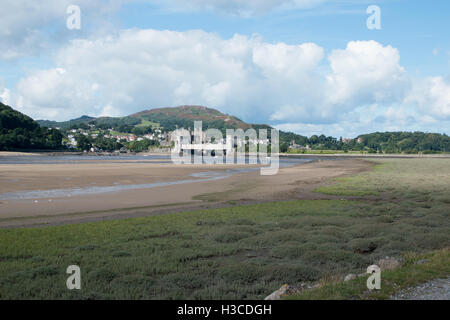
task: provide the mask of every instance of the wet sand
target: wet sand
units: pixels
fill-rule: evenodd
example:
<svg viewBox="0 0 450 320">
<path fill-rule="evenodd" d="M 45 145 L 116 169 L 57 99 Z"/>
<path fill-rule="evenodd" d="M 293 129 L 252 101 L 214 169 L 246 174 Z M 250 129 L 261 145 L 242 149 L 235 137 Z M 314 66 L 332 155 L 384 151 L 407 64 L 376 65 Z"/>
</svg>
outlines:
<svg viewBox="0 0 450 320">
<path fill-rule="evenodd" d="M 44 153 L 39 153 L 25 152 L 7 151 L 0 151 L 0 157 L 8 157 L 25 156 L 38 156 L 43 154 Z"/>
<path fill-rule="evenodd" d="M 299 199 L 317 199 L 325 196 L 311 192 L 320 185 L 330 182 L 333 178 L 351 175 L 371 168 L 372 162 L 356 159 L 347 160 L 324 160 L 280 169 L 278 174 L 273 176 L 261 176 L 259 170 L 232 175 L 219 180 L 206 181 L 191 175 L 196 173 L 227 170 L 242 167 L 237 165 L 181 165 L 154 163 L 144 163 L 117 161 L 61 164 L 0 164 L 0 194 L 22 191 L 57 189 L 139 184 L 185 180 L 194 180 L 186 184 L 169 185 L 160 187 L 117 191 L 107 193 L 33 199 L 0 200 L 0 227 L 18 227 L 38 225 L 52 225 L 151 215 L 202 208 L 221 207 L 228 205 Z"/>
</svg>

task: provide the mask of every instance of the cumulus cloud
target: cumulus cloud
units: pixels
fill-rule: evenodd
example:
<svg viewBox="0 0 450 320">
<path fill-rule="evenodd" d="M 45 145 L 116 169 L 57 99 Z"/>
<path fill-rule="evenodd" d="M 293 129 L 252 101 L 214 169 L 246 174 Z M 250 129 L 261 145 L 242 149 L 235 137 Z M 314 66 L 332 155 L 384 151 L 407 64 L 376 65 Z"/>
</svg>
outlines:
<svg viewBox="0 0 450 320">
<path fill-rule="evenodd" d="M 383 45 L 375 41 L 350 41 L 345 48 L 332 50 L 328 57 L 330 72 L 325 74 L 323 81 L 308 81 L 304 79 L 303 83 L 313 83 L 315 88 L 308 93 L 309 100 L 304 98 L 300 103 L 281 106 L 278 110 L 271 115 L 271 120 L 288 121 L 303 121 L 308 120 L 312 122 L 332 123 L 344 118 L 348 118 L 351 111 L 360 106 L 382 103 L 388 106 L 402 100 L 410 85 L 409 77 L 404 69 L 400 64 L 400 55 L 397 49 Z M 316 92 L 322 93 L 318 98 Z"/>
<path fill-rule="evenodd" d="M 53 48 L 63 41 L 82 34 L 86 35 L 93 31 L 98 32 L 104 26 L 115 29 L 109 21 L 114 13 L 123 5 L 138 3 L 146 3 L 155 4 L 162 8 L 185 11 L 200 10 L 209 10 L 242 16 L 247 16 L 266 12 L 277 9 L 310 8 L 330 0 L 194 0 L 189 1 L 181 0 L 38 0 L 16 0 L 12 1 L 3 1 L 0 13 L 0 59 L 7 60 L 16 59 L 26 55 L 38 54 L 49 48 Z M 81 8 L 82 30 L 75 32 L 66 29 L 67 9 L 70 5 L 77 5 Z"/>
<path fill-rule="evenodd" d="M 405 103 L 411 103 L 416 105 L 423 113 L 427 114 L 427 113 L 437 119 L 446 119 L 450 120 L 450 82 L 446 81 L 443 77 L 426 77 L 428 78 L 416 80 L 413 88 L 405 99 Z"/>
<path fill-rule="evenodd" d="M 350 41 L 344 50 L 338 49 L 332 51 L 328 57 L 332 71 L 326 78 L 329 89 L 329 103 L 342 105 L 365 103 L 369 104 L 377 102 L 388 102 L 395 101 L 403 96 L 409 85 L 409 79 L 404 69 L 400 64 L 400 55 L 397 49 L 388 46 L 384 46 L 375 41 Z"/>
<path fill-rule="evenodd" d="M 357 107 L 353 110 L 345 114 L 345 117 L 340 118 L 333 122 L 329 123 L 301 122 L 302 121 L 290 122 L 290 121 L 275 125 L 280 130 L 297 132 L 307 136 L 323 134 L 336 137 L 354 137 L 360 134 L 381 131 L 400 131 L 404 130 L 411 131 L 428 131 L 429 126 L 432 125 L 435 132 L 446 132 L 446 126 L 445 122 L 439 122 L 440 126 L 436 126 L 436 120 L 428 116 L 419 114 L 416 110 L 402 106 L 386 106 L 375 104 Z"/>
<path fill-rule="evenodd" d="M 10 90 L 7 88 L 1 88 L 0 91 L 1 92 L 0 97 L 0 101 L 5 104 L 8 105 L 10 102 Z"/>
<path fill-rule="evenodd" d="M 323 57 L 323 49 L 315 44 L 313 43 L 306 43 L 299 45 L 288 45 L 284 43 L 272 44 L 263 43 L 265 44 L 256 46 L 253 51 L 253 60 L 256 65 L 260 67 L 265 77 L 270 78 L 286 77 L 292 81 L 298 81 L 300 76 L 307 74 L 314 69 Z"/>
<path fill-rule="evenodd" d="M 222 39 L 217 35 L 200 31 L 181 32 L 149 30 L 126 30 L 113 37 L 109 36 L 86 40 L 76 40 L 66 47 L 60 50 L 55 59 L 56 68 L 35 71 L 19 81 L 14 91 L 17 100 L 20 96 L 22 104 L 18 106 L 34 116 L 43 117 L 50 107 L 59 119 L 82 113 L 97 115 L 114 109 L 116 113 L 126 114 L 146 108 L 191 103 L 222 107 L 224 111 L 242 116 L 259 116 L 259 120 L 266 119 L 276 105 L 304 99 L 311 86 L 308 82 L 312 79 L 317 66 L 323 57 L 323 49 L 312 42 L 299 45 L 270 44 L 257 37 L 235 36 L 229 39 Z"/>
<path fill-rule="evenodd" d="M 75 34 L 66 28 L 66 19 L 70 16 L 65 12 L 70 5 L 77 5 L 81 7 L 82 20 L 86 21 L 89 19 L 91 25 L 98 23 L 118 8 L 124 0 L 38 0 L 15 0 L 13 1 L 3 1 L 0 12 L 0 59 L 9 60 L 18 58 L 27 55 L 36 54 L 52 46 L 52 42 L 68 38 Z M 80 31 L 76 35 L 80 36 Z"/>
<path fill-rule="evenodd" d="M 4 90 L 2 95 L 21 111 L 36 118 L 64 120 L 86 114 L 94 116 L 114 116 L 125 115 L 151 108 L 187 104 L 206 105 L 253 122 L 272 123 L 283 129 L 290 129 L 303 133 L 319 130 L 336 134 L 368 132 L 372 129 L 381 130 L 406 128 L 421 130 L 417 123 L 429 124 L 436 120 L 449 118 L 449 83 L 442 78 L 412 79 L 400 64 L 400 55 L 397 49 L 372 41 L 350 41 L 345 49 L 333 49 L 325 60 L 324 49 L 312 42 L 294 45 L 283 43 L 269 43 L 257 36 L 250 37 L 237 34 L 226 40 L 215 34 L 197 30 L 183 32 L 133 29 L 120 31 L 117 35 L 74 40 L 55 54 L 54 68 L 33 71 L 23 78 L 9 91 Z"/>
</svg>

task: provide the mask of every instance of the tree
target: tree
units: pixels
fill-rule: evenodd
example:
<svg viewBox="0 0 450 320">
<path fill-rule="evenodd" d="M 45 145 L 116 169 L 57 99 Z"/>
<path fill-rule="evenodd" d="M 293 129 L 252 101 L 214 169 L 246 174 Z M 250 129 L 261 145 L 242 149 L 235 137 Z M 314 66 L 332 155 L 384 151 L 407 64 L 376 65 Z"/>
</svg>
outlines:
<svg viewBox="0 0 450 320">
<path fill-rule="evenodd" d="M 45 127 L 40 128 L 39 124 L 29 117 L 21 113 L 2 103 L 0 103 L 0 150 L 21 150 L 32 149 L 36 150 L 43 149 L 58 149 L 62 148 L 62 135 L 57 129 L 49 129 Z"/>
<path fill-rule="evenodd" d="M 148 151 L 150 146 L 155 146 L 159 144 L 157 141 L 153 140 L 143 139 L 145 140 L 138 141 L 134 141 L 130 143 L 129 142 L 128 149 L 134 152 L 141 152 Z"/>
<path fill-rule="evenodd" d="M 282 153 L 286 153 L 288 151 L 289 145 L 288 143 L 284 142 L 285 143 L 281 143 L 279 149 L 280 152 Z"/>
<path fill-rule="evenodd" d="M 75 137 L 77 144 L 77 149 L 81 151 L 89 151 L 92 146 L 92 144 L 90 140 L 87 136 L 80 134 Z"/>
</svg>

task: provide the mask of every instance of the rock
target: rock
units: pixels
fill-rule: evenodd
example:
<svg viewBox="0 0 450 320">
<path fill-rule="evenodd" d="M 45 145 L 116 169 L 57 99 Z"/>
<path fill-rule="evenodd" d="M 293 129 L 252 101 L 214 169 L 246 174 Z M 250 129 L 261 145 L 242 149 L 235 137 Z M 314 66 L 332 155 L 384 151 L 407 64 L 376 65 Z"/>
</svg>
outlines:
<svg viewBox="0 0 450 320">
<path fill-rule="evenodd" d="M 288 284 L 284 284 L 281 288 L 275 291 L 266 297 L 264 300 L 280 300 L 283 295 L 287 293 L 289 286 Z"/>
<path fill-rule="evenodd" d="M 358 278 L 357 277 L 355 274 L 351 273 L 352 274 L 347 274 L 349 275 L 345 276 L 344 281 L 345 282 Z"/>
<path fill-rule="evenodd" d="M 320 284 L 318 283 L 314 283 L 310 285 L 309 284 L 308 289 L 310 289 L 319 288 L 320 286 Z"/>
<path fill-rule="evenodd" d="M 368 275 L 367 273 L 360 273 L 362 274 L 358 274 L 358 276 L 359 278 L 364 277 Z"/>
<path fill-rule="evenodd" d="M 382 271 L 387 270 L 398 268 L 401 264 L 399 260 L 391 257 L 387 257 L 384 259 L 379 260 L 377 264 L 380 268 Z"/>
<path fill-rule="evenodd" d="M 414 287 L 407 288 L 401 291 L 396 293 L 391 299 L 398 300 L 450 300 L 450 277 L 442 279 L 435 279 L 418 285 Z"/>
<path fill-rule="evenodd" d="M 422 260 L 418 260 L 415 264 L 420 264 L 418 265 L 423 264 L 424 264 L 428 262 L 428 259 L 420 259 Z"/>
<path fill-rule="evenodd" d="M 294 295 L 299 294 L 304 290 L 307 290 L 317 288 L 321 285 L 317 282 L 311 283 L 313 282 L 302 282 L 292 285 L 284 284 L 281 288 L 275 291 L 265 298 L 264 300 L 279 300 L 284 296 Z"/>
<path fill-rule="evenodd" d="M 287 289 L 287 294 L 297 294 L 303 291 L 304 290 L 315 288 L 319 286 L 319 284 L 317 283 L 302 283 L 304 282 L 293 285 L 289 285 Z"/>
</svg>

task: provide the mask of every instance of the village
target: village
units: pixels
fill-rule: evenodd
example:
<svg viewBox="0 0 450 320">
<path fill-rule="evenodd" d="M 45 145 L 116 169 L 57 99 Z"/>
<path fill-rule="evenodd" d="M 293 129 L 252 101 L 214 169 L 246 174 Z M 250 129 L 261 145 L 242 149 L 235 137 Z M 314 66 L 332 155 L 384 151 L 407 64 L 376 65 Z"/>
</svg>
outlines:
<svg viewBox="0 0 450 320">
<path fill-rule="evenodd" d="M 77 150 L 93 152 L 114 151 L 123 153 L 133 151 L 133 145 L 138 145 L 147 146 L 147 150 L 151 146 L 155 147 L 166 148 L 170 147 L 170 134 L 160 129 L 155 129 L 150 133 L 139 135 L 140 134 L 118 132 L 111 128 L 104 130 L 96 128 L 94 124 L 89 124 L 89 129 L 78 128 L 74 128 L 64 131 L 58 128 L 66 138 L 63 139 L 63 145 L 70 150 Z M 106 144 L 109 148 L 103 148 Z M 85 147 L 90 145 L 90 148 Z M 138 151 L 145 151 L 143 150 L 135 150 Z"/>
<path fill-rule="evenodd" d="M 166 131 L 163 129 L 152 129 L 150 133 L 142 134 L 118 132 L 111 128 L 105 130 L 97 128 L 94 124 L 89 124 L 87 128 L 73 128 L 66 130 L 56 127 L 64 136 L 62 144 L 68 149 L 73 151 L 96 152 L 110 152 L 123 153 L 149 151 L 171 151 L 169 150 L 182 142 L 178 139 L 172 142 L 172 137 L 173 131 Z M 242 140 L 235 136 L 232 143 L 229 137 L 216 141 L 208 136 L 205 130 L 199 136 L 201 141 L 196 141 L 196 143 L 206 144 L 217 143 L 232 145 L 236 148 L 240 147 L 246 143 L 250 146 L 265 145 L 270 145 L 269 139 L 262 139 L 255 136 L 244 136 Z M 187 130 L 190 139 L 189 143 L 193 143 L 197 133 L 189 128 Z M 292 142 L 291 148 L 296 148 L 295 142 Z"/>
</svg>

